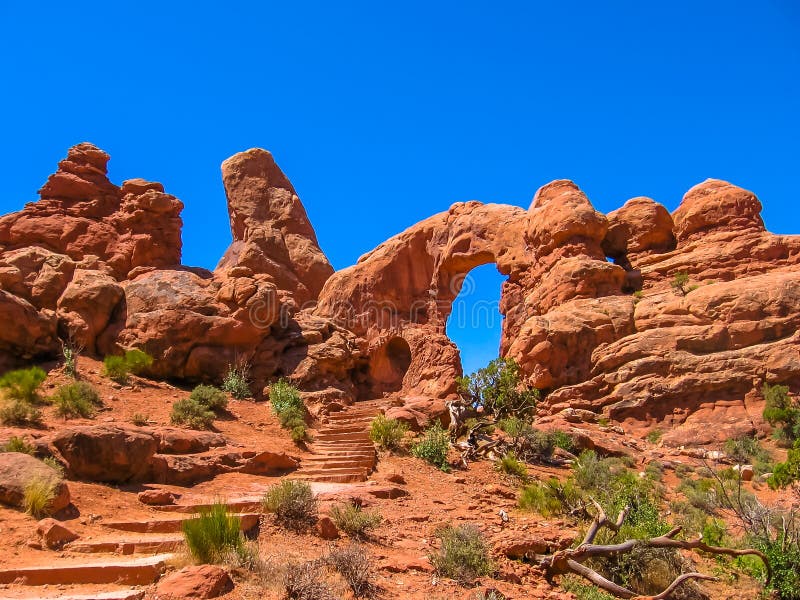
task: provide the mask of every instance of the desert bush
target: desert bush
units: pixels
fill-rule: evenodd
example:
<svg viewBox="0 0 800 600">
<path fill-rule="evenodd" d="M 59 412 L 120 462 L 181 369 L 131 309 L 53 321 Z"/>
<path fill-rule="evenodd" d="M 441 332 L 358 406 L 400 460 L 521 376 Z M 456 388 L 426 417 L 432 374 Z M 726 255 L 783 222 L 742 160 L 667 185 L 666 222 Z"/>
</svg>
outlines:
<svg viewBox="0 0 800 600">
<path fill-rule="evenodd" d="M 23 453 L 31 455 L 34 453 L 35 449 L 33 445 L 29 444 L 22 438 L 18 436 L 12 436 L 4 445 L 0 446 L 0 451 L 5 452 L 14 452 Z"/>
<path fill-rule="evenodd" d="M 645 435 L 645 439 L 652 444 L 658 444 L 663 436 L 663 431 L 659 429 L 653 429 Z"/>
<path fill-rule="evenodd" d="M 748 463 L 752 464 L 756 473 L 761 474 L 773 471 L 774 467 L 770 453 L 762 447 L 758 439 L 751 436 L 745 436 L 727 440 L 724 446 L 724 450 L 729 457 L 738 463 L 743 464 Z"/>
<path fill-rule="evenodd" d="M 486 367 L 481 369 L 469 376 L 458 378 L 459 391 L 469 402 L 474 408 L 482 408 L 485 413 L 493 414 L 500 419 L 510 416 L 524 417 L 532 414 L 539 398 L 539 390 L 532 388 L 527 388 L 521 384 L 519 367 L 513 359 L 498 358 L 494 360 Z"/>
<path fill-rule="evenodd" d="M 29 368 L 16 370 L 5 373 L 0 379 L 0 388 L 7 399 L 19 401 L 32 405 L 40 404 L 43 401 L 38 392 L 39 388 L 46 378 L 46 372 L 39 367 L 35 366 Z"/>
<path fill-rule="evenodd" d="M 765 383 L 762 388 L 762 393 L 765 399 L 765 407 L 762 415 L 766 421 L 777 428 L 776 432 L 777 436 L 792 445 L 796 439 L 800 439 L 800 408 L 788 395 L 789 387 L 781 385 L 770 385 Z"/>
<path fill-rule="evenodd" d="M 499 428 L 507 434 L 513 439 L 519 438 L 533 431 L 531 424 L 526 420 L 513 415 L 500 419 L 497 424 Z"/>
<path fill-rule="evenodd" d="M 95 388 L 91 384 L 81 381 L 78 381 L 60 386 L 51 399 L 52 402 L 56 408 L 56 414 L 65 419 L 76 417 L 90 418 L 94 415 L 97 407 L 102 405 L 101 399 Z"/>
<path fill-rule="evenodd" d="M 428 557 L 436 572 L 440 576 L 451 578 L 463 584 L 469 584 L 476 578 L 488 575 L 494 570 L 489 555 L 489 549 L 480 530 L 472 524 L 462 524 L 457 526 L 446 526 L 435 531 L 434 535 L 440 542 L 440 547 L 438 551 L 429 553 Z"/>
<path fill-rule="evenodd" d="M 370 425 L 370 439 L 382 449 L 387 450 L 398 449 L 401 445 L 408 428 L 406 424 L 396 419 L 390 419 L 381 414 L 374 418 Z"/>
<path fill-rule="evenodd" d="M 149 417 L 143 413 L 135 412 L 131 417 L 131 423 L 137 426 L 141 427 L 146 426 L 149 422 Z"/>
<path fill-rule="evenodd" d="M 224 392 L 215 386 L 200 384 L 193 389 L 189 397 L 192 400 L 212 411 L 221 411 L 227 409 L 228 400 Z"/>
<path fill-rule="evenodd" d="M 277 415 L 281 426 L 290 431 L 293 441 L 298 442 L 304 440 L 307 436 L 305 420 L 305 406 L 298 390 L 285 379 L 279 379 L 270 386 L 269 397 L 273 412 Z"/>
<path fill-rule="evenodd" d="M 513 451 L 508 452 L 496 462 L 497 469 L 504 473 L 513 477 L 517 477 L 523 481 L 527 480 L 528 476 L 528 472 L 527 467 L 524 462 L 519 461 L 516 457 Z"/>
<path fill-rule="evenodd" d="M 63 479 L 65 475 L 65 468 L 57 459 L 52 456 L 48 456 L 42 459 L 43 463 L 53 469 L 57 473 L 59 477 Z"/>
<path fill-rule="evenodd" d="M 81 350 L 76 344 L 69 342 L 62 342 L 62 354 L 64 361 L 64 374 L 76 380 L 78 374 L 77 371 L 77 359 Z"/>
<path fill-rule="evenodd" d="M 253 397 L 249 387 L 249 365 L 244 362 L 234 365 L 229 365 L 228 370 L 223 380 L 222 390 L 230 393 L 236 400 L 242 400 Z"/>
<path fill-rule="evenodd" d="M 800 480 L 800 440 L 794 442 L 794 447 L 787 452 L 787 461 L 776 464 L 772 473 L 767 480 L 770 487 L 774 489 L 782 488 L 786 487 L 796 481 Z"/>
<path fill-rule="evenodd" d="M 553 477 L 545 481 L 535 482 L 522 488 L 518 501 L 518 505 L 521 509 L 536 512 L 546 517 L 562 514 L 567 514 L 576 511 L 584 506 L 583 492 L 577 488 L 571 478 L 561 482 L 557 478 Z"/>
<path fill-rule="evenodd" d="M 325 558 L 325 562 L 338 572 L 347 583 L 355 598 L 370 598 L 376 595 L 378 589 L 374 581 L 374 575 L 371 562 L 365 550 L 358 544 L 351 544 L 340 548 L 332 548 Z"/>
<path fill-rule="evenodd" d="M 172 424 L 181 425 L 185 425 L 193 429 L 206 429 L 210 428 L 214 420 L 215 414 L 205 406 L 190 398 L 187 398 L 176 401 L 173 405 L 171 416 L 171 420 Z"/>
<path fill-rule="evenodd" d="M 25 484 L 23 491 L 23 500 L 22 505 L 24 510 L 33 517 L 39 519 L 49 514 L 52 503 L 55 497 L 56 483 L 52 480 L 38 477 L 34 477 Z"/>
<path fill-rule="evenodd" d="M 494 589 L 488 589 L 486 590 L 480 590 L 475 593 L 471 598 L 471 600 L 507 600 L 506 596 L 498 590 Z"/>
<path fill-rule="evenodd" d="M 561 587 L 566 591 L 570 592 L 575 596 L 577 600 L 614 600 L 614 597 L 577 576 L 573 575 L 566 575 L 561 578 L 560 583 Z"/>
<path fill-rule="evenodd" d="M 182 530 L 187 547 L 192 557 L 199 563 L 215 563 L 222 562 L 226 554 L 232 552 L 239 552 L 243 547 L 243 537 L 240 530 L 240 521 L 239 517 L 229 514 L 225 503 L 217 502 L 208 508 L 200 510 L 197 517 L 183 521 Z"/>
<path fill-rule="evenodd" d="M 300 564 L 288 565 L 284 577 L 284 589 L 286 600 L 337 600 L 324 578 L 324 572 L 321 564 L 317 561 L 310 561 Z"/>
<path fill-rule="evenodd" d="M 126 350 L 123 356 L 115 355 L 109 355 L 104 358 L 104 374 L 111 379 L 119 383 L 126 383 L 130 374 L 141 374 L 152 365 L 153 357 L 141 350 L 137 349 Z"/>
<path fill-rule="evenodd" d="M 262 505 L 265 512 L 272 513 L 278 523 L 291 529 L 300 529 L 316 521 L 318 514 L 318 501 L 309 484 L 305 482 L 287 479 L 269 488 L 262 501 Z"/>
<path fill-rule="evenodd" d="M 449 437 L 447 431 L 443 429 L 437 421 L 423 433 L 421 438 L 412 448 L 412 453 L 415 457 L 420 458 L 447 473 L 450 469 L 447 459 L 449 447 Z"/>
<path fill-rule="evenodd" d="M 350 502 L 333 505 L 330 509 L 329 515 L 339 530 L 343 531 L 352 537 L 359 538 L 363 538 L 367 536 L 368 531 L 377 527 L 382 522 L 382 517 L 378 511 L 371 511 L 362 509 L 362 507 Z"/>
<path fill-rule="evenodd" d="M 22 400 L 8 399 L 2 399 L 0 402 L 0 423 L 11 425 L 32 425 L 39 424 L 41 420 L 41 413 L 35 406 Z"/>
</svg>

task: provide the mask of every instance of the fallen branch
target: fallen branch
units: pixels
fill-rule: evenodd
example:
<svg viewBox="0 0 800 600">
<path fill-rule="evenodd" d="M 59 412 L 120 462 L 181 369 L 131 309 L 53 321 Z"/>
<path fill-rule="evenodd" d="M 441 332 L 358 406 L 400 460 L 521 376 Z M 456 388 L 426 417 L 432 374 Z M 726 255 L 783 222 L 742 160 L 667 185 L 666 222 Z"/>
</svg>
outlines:
<svg viewBox="0 0 800 600">
<path fill-rule="evenodd" d="M 572 573 L 581 576 L 600 588 L 618 598 L 629 600 L 666 600 L 680 585 L 689 580 L 717 580 L 714 577 L 700 573 L 687 573 L 679 575 L 665 590 L 655 596 L 642 596 L 629 589 L 614 583 L 583 563 L 592 557 L 604 557 L 630 552 L 638 546 L 654 548 L 670 548 L 694 551 L 700 551 L 716 555 L 740 556 L 749 555 L 757 556 L 763 561 L 767 572 L 766 583 L 768 584 L 772 576 L 771 566 L 766 556 L 761 552 L 753 548 L 737 549 L 707 545 L 701 538 L 693 540 L 680 540 L 675 537 L 681 532 L 681 528 L 677 527 L 663 535 L 647 539 L 633 539 L 614 544 L 593 544 L 594 540 L 601 529 L 605 528 L 617 532 L 621 529 L 630 509 L 626 507 L 620 512 L 616 520 L 609 519 L 601 506 L 592 499 L 596 513 L 582 543 L 575 548 L 563 550 L 547 555 L 535 555 L 534 560 L 549 581 L 555 576 Z"/>
</svg>

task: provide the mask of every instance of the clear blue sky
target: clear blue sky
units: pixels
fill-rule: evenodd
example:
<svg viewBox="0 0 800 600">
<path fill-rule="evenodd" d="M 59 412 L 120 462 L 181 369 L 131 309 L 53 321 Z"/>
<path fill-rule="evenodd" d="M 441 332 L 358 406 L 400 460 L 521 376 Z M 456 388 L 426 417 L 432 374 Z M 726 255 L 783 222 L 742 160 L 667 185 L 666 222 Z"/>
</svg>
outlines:
<svg viewBox="0 0 800 600">
<path fill-rule="evenodd" d="M 634 195 L 649 195 L 673 210 L 688 187 L 708 177 L 724 178 L 755 191 L 766 205 L 765 220 L 773 232 L 800 232 L 797 204 L 800 157 L 800 4 L 793 0 L 687 2 L 257 2 L 0 2 L 3 136 L 0 154 L 3 176 L 0 211 L 9 213 L 29 201 L 70 145 L 87 139 L 111 153 L 110 176 L 116 183 L 135 176 L 158 180 L 185 202 L 184 263 L 213 267 L 231 240 L 218 164 L 232 153 L 255 146 L 270 149 L 296 187 L 315 226 L 322 246 L 336 268 L 345 267 L 389 236 L 456 201 L 474 199 L 527 206 L 537 187 L 555 178 L 573 178 L 602 212 L 612 210 Z M 498 326 L 452 333 L 467 352 L 467 371 L 496 355 Z M 473 299 L 496 299 L 500 279 L 485 268 Z"/>
</svg>

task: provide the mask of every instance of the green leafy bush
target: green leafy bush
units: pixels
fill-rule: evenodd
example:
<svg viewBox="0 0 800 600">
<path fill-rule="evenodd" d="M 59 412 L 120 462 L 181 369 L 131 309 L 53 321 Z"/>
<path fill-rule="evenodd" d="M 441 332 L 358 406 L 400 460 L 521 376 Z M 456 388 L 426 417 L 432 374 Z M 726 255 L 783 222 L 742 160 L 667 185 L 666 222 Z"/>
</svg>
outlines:
<svg viewBox="0 0 800 600">
<path fill-rule="evenodd" d="M 614 597 L 577 576 L 573 575 L 562 576 L 560 581 L 561 587 L 566 591 L 570 592 L 579 600 L 614 600 Z"/>
<path fill-rule="evenodd" d="M 768 473 L 773 471 L 774 467 L 770 453 L 762 447 L 758 439 L 750 436 L 745 436 L 727 440 L 724 447 L 726 454 L 735 461 L 741 464 L 751 463 L 758 474 Z"/>
<path fill-rule="evenodd" d="M 772 425 L 777 427 L 777 435 L 792 445 L 800 436 L 800 406 L 792 402 L 788 394 L 789 387 L 781 385 L 770 385 L 765 383 L 762 389 L 762 393 L 765 399 L 765 408 L 763 412 L 764 419 Z"/>
<path fill-rule="evenodd" d="M 370 428 L 370 439 L 382 449 L 387 450 L 398 449 L 401 445 L 408 428 L 406 424 L 396 419 L 390 419 L 381 414 L 371 421 Z"/>
<path fill-rule="evenodd" d="M 269 396 L 273 412 L 277 415 L 280 423 L 283 428 L 290 430 L 293 441 L 299 442 L 307 438 L 305 419 L 305 406 L 298 390 L 286 380 L 282 378 L 270 385 Z"/>
<path fill-rule="evenodd" d="M 772 489 L 784 488 L 796 481 L 800 480 L 800 440 L 794 442 L 794 447 L 787 452 L 787 461 L 776 464 L 773 472 L 768 479 L 768 484 Z"/>
<path fill-rule="evenodd" d="M 74 344 L 66 342 L 62 342 L 62 353 L 64 361 L 64 374 L 74 379 L 77 379 L 77 359 L 81 350 Z"/>
<path fill-rule="evenodd" d="M 480 530 L 472 524 L 464 524 L 456 526 L 448 526 L 438 529 L 434 534 L 440 542 L 440 547 L 438 551 L 429 553 L 428 557 L 436 572 L 440 576 L 451 578 L 463 584 L 469 584 L 477 578 L 489 575 L 493 570 L 493 566 L 489 556 L 489 549 Z"/>
<path fill-rule="evenodd" d="M 423 460 L 447 473 L 450 469 L 447 459 L 449 447 L 449 436 L 446 430 L 444 430 L 438 422 L 434 422 L 434 424 L 425 431 L 421 438 L 412 448 L 412 455 Z"/>
<path fill-rule="evenodd" d="M 243 537 L 240 530 L 241 526 L 239 517 L 229 514 L 224 503 L 218 502 L 206 509 L 201 509 L 197 517 L 183 521 L 182 528 L 185 541 L 191 555 L 198 563 L 215 563 L 222 562 L 228 553 L 238 553 L 243 547 Z"/>
<path fill-rule="evenodd" d="M 659 429 L 654 429 L 648 432 L 645 439 L 652 444 L 658 444 L 663 436 L 663 431 Z"/>
<path fill-rule="evenodd" d="M 193 429 L 206 429 L 210 428 L 216 415 L 205 406 L 190 398 L 177 400 L 173 405 L 171 416 L 171 420 L 172 424 L 181 425 L 185 425 Z"/>
<path fill-rule="evenodd" d="M 545 481 L 535 482 L 522 488 L 518 501 L 518 505 L 521 509 L 536 512 L 545 517 L 568 513 L 581 506 L 584 501 L 583 493 L 575 485 L 571 478 L 561 482 L 556 478 L 552 477 Z"/>
<path fill-rule="evenodd" d="M 676 272 L 670 284 L 674 290 L 682 295 L 686 295 L 688 292 L 687 286 L 689 281 L 689 273 L 684 271 Z"/>
<path fill-rule="evenodd" d="M 262 501 L 262 505 L 265 512 L 272 513 L 278 523 L 291 529 L 301 529 L 316 521 L 318 514 L 318 501 L 309 484 L 305 482 L 286 479 L 268 489 Z"/>
<path fill-rule="evenodd" d="M 0 379 L 0 388 L 7 399 L 21 402 L 33 405 L 39 404 L 43 401 L 38 392 L 39 388 L 46 378 L 46 372 L 38 366 L 16 370 L 5 373 Z"/>
<path fill-rule="evenodd" d="M 365 537 L 368 531 L 375 528 L 380 525 L 382 518 L 379 512 L 364 510 L 362 507 L 351 502 L 335 504 L 330 508 L 329 515 L 339 530 L 343 531 L 352 537 L 361 538 Z"/>
<path fill-rule="evenodd" d="M 72 383 L 63 385 L 59 387 L 52 397 L 52 402 L 56 408 L 56 414 L 65 419 L 77 417 L 89 418 L 94 416 L 97 407 L 102 406 L 102 402 L 100 397 L 96 390 L 91 384 L 81 381 L 77 381 Z"/>
<path fill-rule="evenodd" d="M 228 400 L 224 392 L 215 386 L 200 384 L 193 389 L 189 398 L 194 401 L 212 411 L 221 411 L 226 409 L 228 404 Z"/>
<path fill-rule="evenodd" d="M 31 455 L 34 453 L 35 449 L 33 445 L 29 444 L 22 438 L 18 436 L 12 436 L 0 449 L 3 452 L 14 452 L 23 453 Z"/>
<path fill-rule="evenodd" d="M 535 409 L 540 394 L 538 390 L 534 388 L 528 389 L 521 384 L 519 367 L 513 359 L 498 358 L 494 360 L 486 367 L 467 377 L 458 378 L 458 385 L 460 393 L 476 408 L 482 408 L 488 414 L 494 414 L 500 419 L 512 416 L 521 417 L 531 415 Z"/>
<path fill-rule="evenodd" d="M 496 466 L 502 472 L 513 477 L 516 477 L 524 481 L 528 479 L 528 469 L 524 462 L 519 461 L 512 450 L 497 461 Z"/>
<path fill-rule="evenodd" d="M 119 383 L 126 383 L 130 374 L 141 374 L 152 365 L 153 357 L 141 350 L 137 349 L 126 350 L 123 356 L 109 355 L 104 358 L 104 374 L 111 379 Z"/>
<path fill-rule="evenodd" d="M 253 397 L 249 385 L 249 365 L 246 363 L 240 363 L 236 365 L 229 365 L 228 370 L 223 380 L 222 390 L 230 393 L 236 400 L 242 400 Z"/>
</svg>

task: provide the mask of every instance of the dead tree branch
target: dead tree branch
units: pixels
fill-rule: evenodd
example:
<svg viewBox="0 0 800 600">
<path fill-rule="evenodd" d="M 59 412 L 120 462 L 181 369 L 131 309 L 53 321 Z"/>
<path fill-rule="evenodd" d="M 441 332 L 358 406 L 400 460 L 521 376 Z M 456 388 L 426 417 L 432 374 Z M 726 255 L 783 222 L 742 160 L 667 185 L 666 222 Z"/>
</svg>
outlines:
<svg viewBox="0 0 800 600">
<path fill-rule="evenodd" d="M 605 528 L 617 532 L 621 529 L 630 509 L 626 507 L 621 511 L 616 520 L 609 519 L 603 509 L 596 501 L 591 500 L 597 511 L 582 543 L 575 548 L 563 550 L 547 555 L 536 555 L 534 559 L 536 563 L 548 579 L 570 573 L 579 575 L 605 591 L 619 598 L 634 600 L 666 600 L 680 585 L 689 580 L 717 580 L 714 577 L 700 573 L 685 573 L 680 575 L 662 592 L 653 596 L 642 596 L 631 590 L 612 582 L 590 567 L 583 563 L 592 557 L 604 557 L 631 552 L 637 547 L 664 548 L 705 552 L 709 554 L 735 556 L 752 555 L 757 556 L 764 562 L 767 572 L 767 584 L 772 576 L 771 566 L 766 556 L 761 552 L 753 548 L 735 549 L 708 545 L 700 539 L 688 540 L 676 539 L 682 528 L 677 527 L 663 535 L 647 539 L 633 539 L 614 544 L 593 544 L 594 540 L 601 529 Z"/>
</svg>

